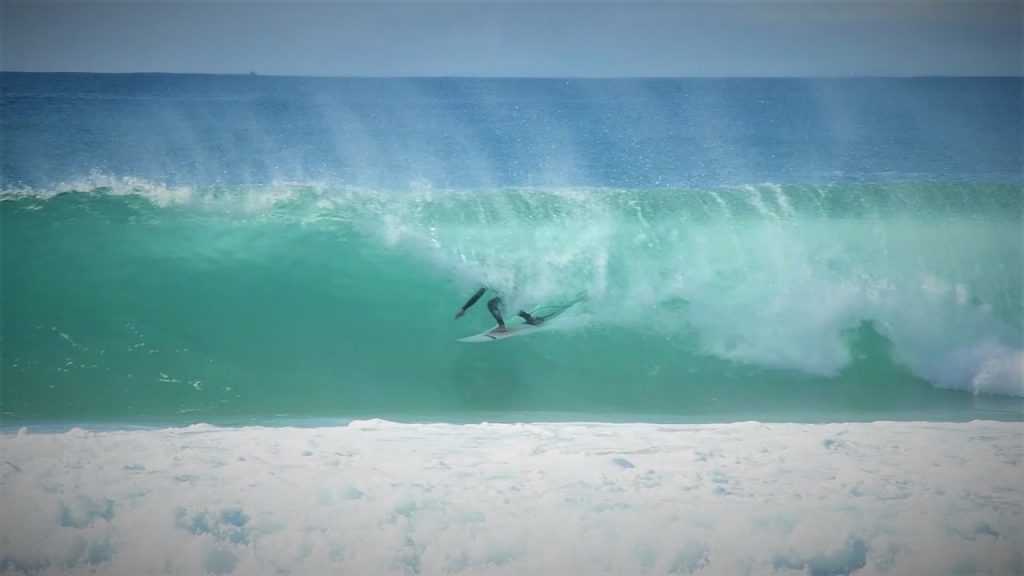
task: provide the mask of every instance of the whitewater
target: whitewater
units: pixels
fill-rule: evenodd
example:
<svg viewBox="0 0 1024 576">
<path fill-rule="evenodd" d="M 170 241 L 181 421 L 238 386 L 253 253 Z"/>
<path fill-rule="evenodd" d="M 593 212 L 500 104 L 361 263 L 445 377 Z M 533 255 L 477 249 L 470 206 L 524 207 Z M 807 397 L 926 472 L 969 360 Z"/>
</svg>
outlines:
<svg viewBox="0 0 1024 576">
<path fill-rule="evenodd" d="M 0 403 L 0 574 L 822 574 L 1024 574 L 1024 427 L 1024 150 L 1020 78 L 620 80 L 353 79 L 3 73 L 0 185 L 2 336 Z M 485 345 L 456 342 L 493 325 L 483 300 L 456 321 L 453 315 L 480 285 L 502 294 L 508 311 L 585 299 L 535 335 Z"/>
<path fill-rule="evenodd" d="M 1022 517 L 1024 434 L 1019 424 L 987 422 L 965 424 L 894 422 L 813 425 L 744 423 L 708 425 L 603 424 L 400 424 L 372 420 L 325 428 L 219 428 L 202 425 L 167 430 L 71 431 L 61 434 L 36 434 L 27 430 L 4 440 L 0 571 L 17 574 L 431 574 L 1019 574 L 1024 569 Z"/>
</svg>

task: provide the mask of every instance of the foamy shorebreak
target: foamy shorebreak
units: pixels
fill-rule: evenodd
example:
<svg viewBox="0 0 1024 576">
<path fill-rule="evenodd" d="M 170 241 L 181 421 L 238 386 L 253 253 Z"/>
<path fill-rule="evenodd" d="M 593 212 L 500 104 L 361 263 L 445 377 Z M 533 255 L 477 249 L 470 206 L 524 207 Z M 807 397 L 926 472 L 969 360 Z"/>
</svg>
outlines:
<svg viewBox="0 0 1024 576">
<path fill-rule="evenodd" d="M 965 423 L 891 422 L 825 425 L 746 423 L 710 425 L 609 424 L 402 424 L 373 420 L 326 428 L 222 428 L 204 425 L 160 430 L 41 433 L 25 430 L 0 437 L 0 571 L 4 574 L 241 574 L 344 574 L 348 575 L 451 574 L 1022 574 L 1024 565 L 1024 424 L 981 421 Z"/>
</svg>

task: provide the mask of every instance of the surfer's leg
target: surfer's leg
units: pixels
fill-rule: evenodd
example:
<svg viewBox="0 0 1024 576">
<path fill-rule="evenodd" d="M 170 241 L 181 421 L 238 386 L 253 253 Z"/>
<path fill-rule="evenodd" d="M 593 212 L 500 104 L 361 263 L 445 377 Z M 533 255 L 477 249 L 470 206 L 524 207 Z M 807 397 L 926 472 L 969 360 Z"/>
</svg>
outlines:
<svg viewBox="0 0 1024 576">
<path fill-rule="evenodd" d="M 488 309 L 497 322 L 499 331 L 503 331 L 505 329 L 505 325 L 501 315 L 501 305 L 502 301 L 500 297 L 495 297 L 488 301 L 487 305 Z"/>
<path fill-rule="evenodd" d="M 524 319 L 527 324 L 534 325 L 540 324 L 544 320 L 541 318 L 537 318 L 522 310 L 518 311 L 518 315 Z"/>
</svg>

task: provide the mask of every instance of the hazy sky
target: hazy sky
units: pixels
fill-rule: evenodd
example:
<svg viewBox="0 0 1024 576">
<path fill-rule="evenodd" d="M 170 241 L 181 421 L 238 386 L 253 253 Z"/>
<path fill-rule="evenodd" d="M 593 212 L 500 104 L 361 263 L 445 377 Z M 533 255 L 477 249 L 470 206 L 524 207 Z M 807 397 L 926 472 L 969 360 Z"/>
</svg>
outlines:
<svg viewBox="0 0 1024 576">
<path fill-rule="evenodd" d="M 784 2 L 779 0 L 699 2 L 677 0 L 668 2 L 579 0 L 571 2 L 512 1 L 416 2 L 268 1 L 254 2 L 125 0 L 113 2 L 78 1 L 2 1 L 2 68 L 11 71 L 182 72 L 349 76 L 532 76 L 553 77 L 698 76 L 1022 75 L 1022 1 L 1001 2 L 921 0 Z"/>
</svg>

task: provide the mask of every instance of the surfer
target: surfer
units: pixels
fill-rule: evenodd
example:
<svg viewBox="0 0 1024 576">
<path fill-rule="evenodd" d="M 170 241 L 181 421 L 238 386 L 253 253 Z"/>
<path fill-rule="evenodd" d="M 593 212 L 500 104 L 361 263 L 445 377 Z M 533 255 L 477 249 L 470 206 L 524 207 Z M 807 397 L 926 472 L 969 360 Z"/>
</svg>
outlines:
<svg viewBox="0 0 1024 576">
<path fill-rule="evenodd" d="M 493 298 L 487 302 L 487 307 L 491 314 L 495 319 L 498 325 L 494 332 L 503 332 L 508 331 L 501 315 L 502 299 L 500 295 Z M 456 319 L 460 318 L 465 314 L 466 310 L 474 305 L 486 291 L 488 287 L 481 287 L 476 292 L 455 315 Z M 517 315 L 523 318 L 527 324 L 534 325 L 539 325 L 544 319 L 534 317 L 522 310 L 518 310 Z"/>
</svg>

